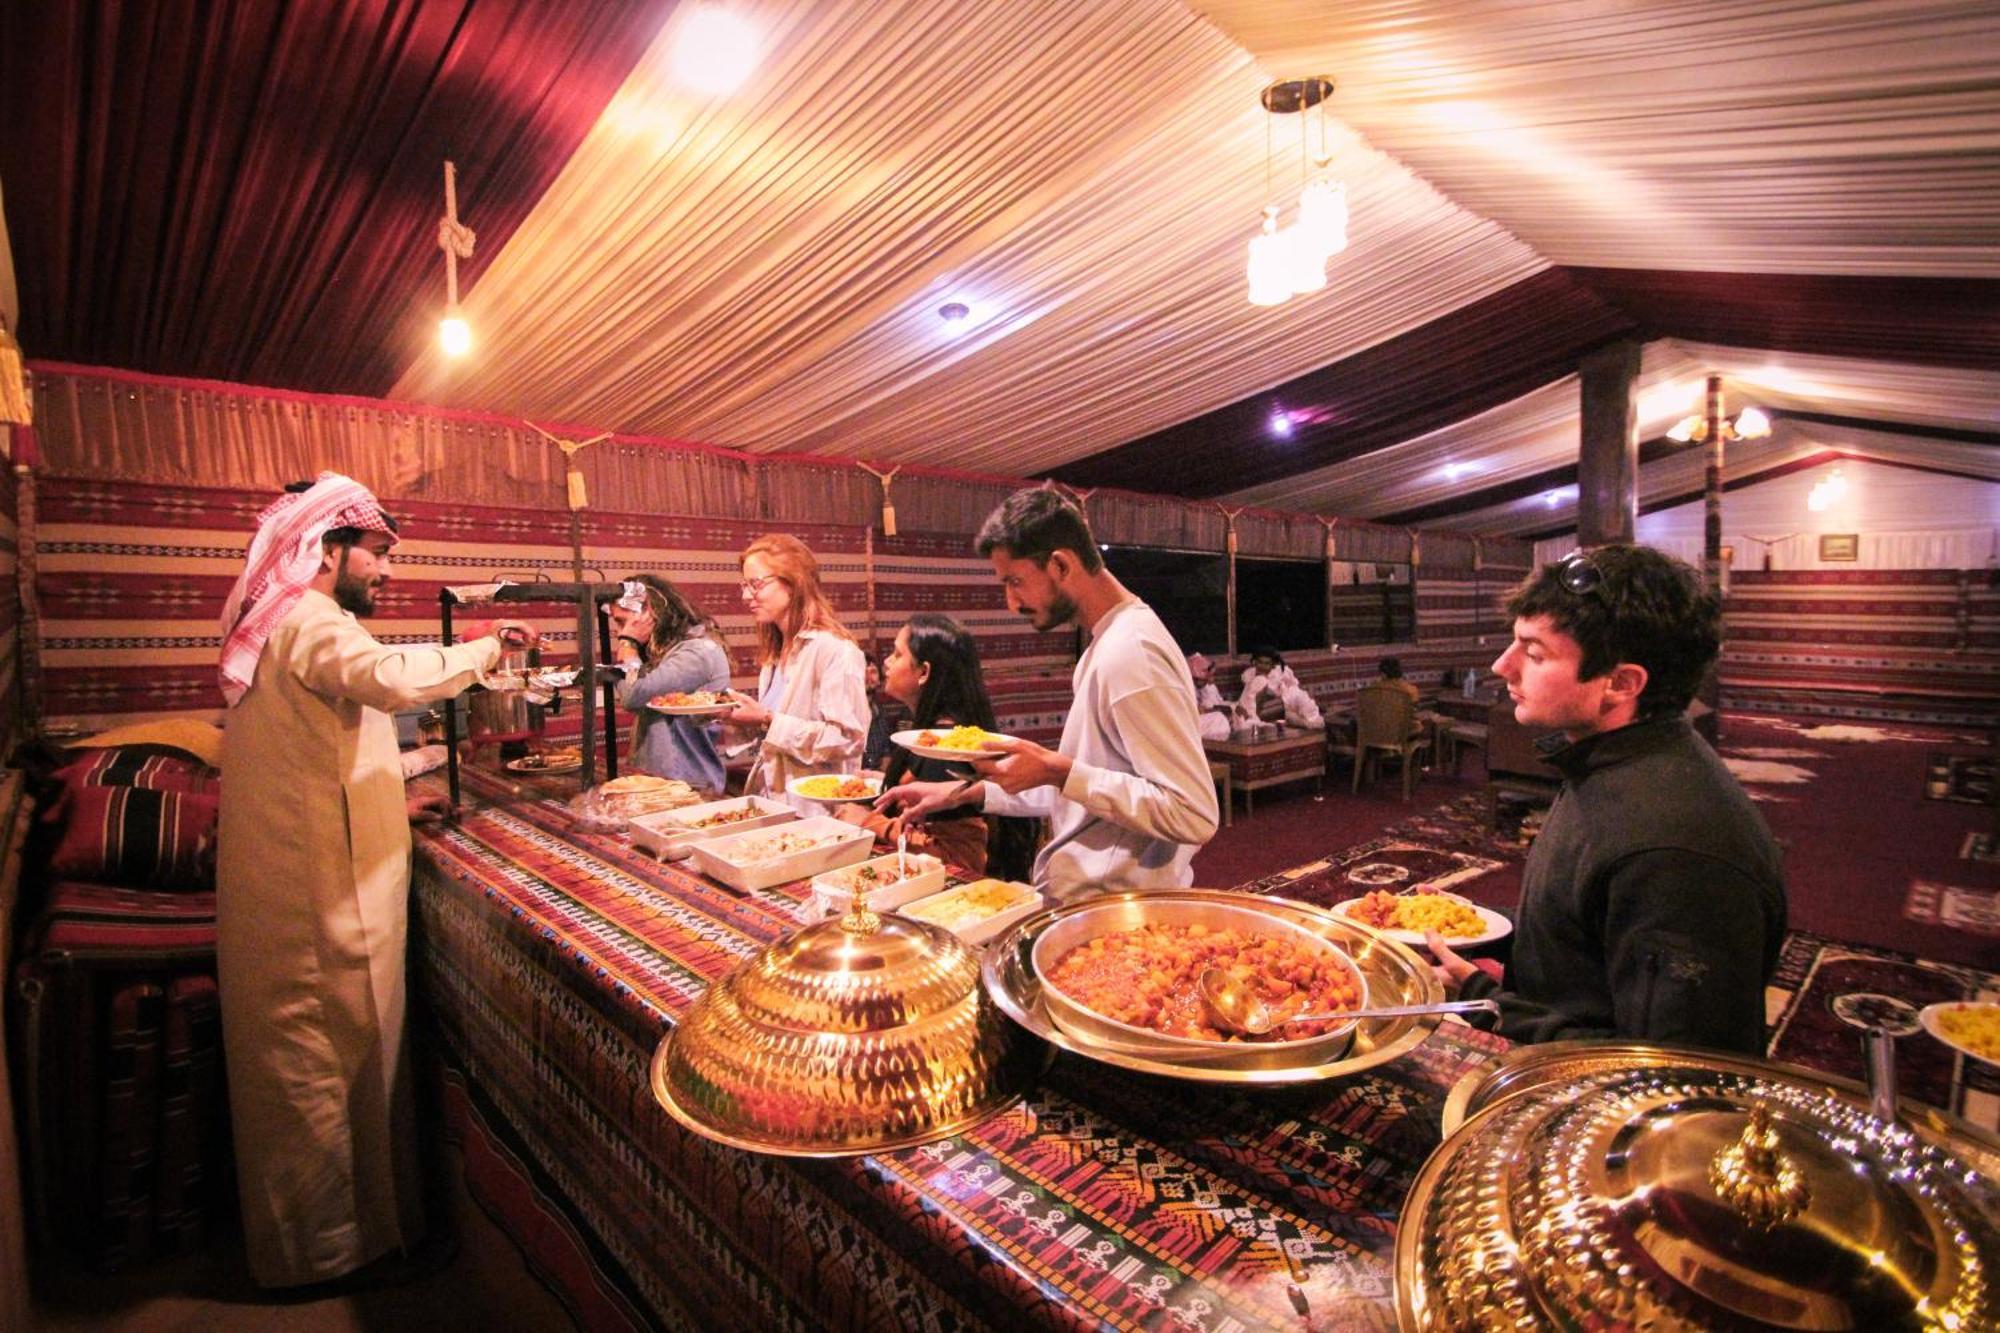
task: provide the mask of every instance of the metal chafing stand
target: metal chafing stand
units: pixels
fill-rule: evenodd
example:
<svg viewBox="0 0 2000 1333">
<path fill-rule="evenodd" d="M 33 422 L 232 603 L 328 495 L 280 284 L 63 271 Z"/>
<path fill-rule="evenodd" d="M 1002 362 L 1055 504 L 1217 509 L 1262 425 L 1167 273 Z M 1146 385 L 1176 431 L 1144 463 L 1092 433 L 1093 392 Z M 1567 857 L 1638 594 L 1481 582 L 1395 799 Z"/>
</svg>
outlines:
<svg viewBox="0 0 2000 1333">
<path fill-rule="evenodd" d="M 581 785 L 586 789 L 597 785 L 597 722 L 601 692 L 605 777 L 616 778 L 617 723 L 615 686 L 623 676 L 607 664 L 612 655 L 609 620 L 603 608 L 623 594 L 620 583 L 540 582 L 501 583 L 488 598 L 462 599 L 449 586 L 439 591 L 442 638 L 448 645 L 453 639 L 453 608 L 474 604 L 568 603 L 576 606 L 578 651 L 577 682 L 581 699 Z M 450 797 L 454 808 L 460 803 L 460 768 L 458 750 L 458 702 L 455 696 L 444 702 L 444 722 Z"/>
</svg>

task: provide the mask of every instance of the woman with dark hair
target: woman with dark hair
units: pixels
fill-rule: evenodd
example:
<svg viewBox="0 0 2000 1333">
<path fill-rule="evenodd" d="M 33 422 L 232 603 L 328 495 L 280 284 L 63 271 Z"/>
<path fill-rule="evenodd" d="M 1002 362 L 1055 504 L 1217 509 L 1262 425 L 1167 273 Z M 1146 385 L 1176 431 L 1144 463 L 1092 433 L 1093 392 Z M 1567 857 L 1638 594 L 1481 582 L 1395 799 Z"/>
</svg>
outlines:
<svg viewBox="0 0 2000 1333">
<path fill-rule="evenodd" d="M 972 635 L 948 616 L 918 612 L 899 631 L 884 670 L 883 691 L 911 709 L 910 728 L 935 729 L 964 725 L 996 730 L 995 718 Z M 929 852 L 972 874 L 1023 880 L 1030 870 L 1037 836 L 1036 820 L 987 817 L 968 807 L 943 811 L 908 829 L 911 848 Z M 965 777 L 965 770 L 895 748 L 886 765 L 882 788 L 886 790 L 907 780 L 950 781 Z M 864 806 L 846 806 L 841 815 L 873 829 L 881 839 L 892 841 L 904 830 L 902 823 Z"/>
<path fill-rule="evenodd" d="M 619 703 L 637 716 L 629 752 L 629 762 L 636 770 L 679 780 L 720 795 L 725 774 L 717 749 L 714 723 L 702 718 L 670 717 L 646 707 L 649 700 L 666 693 L 726 690 L 729 682 L 729 661 L 714 621 L 696 609 L 669 580 L 653 574 L 636 574 L 627 579 L 628 593 L 610 608 L 615 633 L 614 661 L 631 669 L 618 691 Z"/>
</svg>

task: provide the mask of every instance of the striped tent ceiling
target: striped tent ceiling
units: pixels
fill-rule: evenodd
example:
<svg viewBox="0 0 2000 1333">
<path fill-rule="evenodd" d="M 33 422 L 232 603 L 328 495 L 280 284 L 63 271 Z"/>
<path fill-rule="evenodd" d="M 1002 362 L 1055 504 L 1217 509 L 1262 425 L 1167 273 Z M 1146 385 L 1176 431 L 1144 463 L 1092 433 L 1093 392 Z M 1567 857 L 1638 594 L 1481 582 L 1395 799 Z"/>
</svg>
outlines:
<svg viewBox="0 0 2000 1333">
<path fill-rule="evenodd" d="M 484 0 L 309 0 L 286 6 L 0 5 L 0 172 L 31 355 L 467 407 L 741 448 L 935 464 L 1518 533 L 1551 525 L 1546 493 L 1575 455 L 1575 358 L 1618 336 L 1648 341 L 1640 430 L 1650 438 L 1683 411 L 1705 369 L 1791 415 L 1771 449 L 1811 428 L 1859 432 L 1882 447 L 1992 452 L 2000 345 L 2000 15 L 1990 4 L 1672 0 L 730 0 L 765 36 L 754 80 L 731 97 L 698 96 L 676 83 L 670 55 L 693 6 Z M 1297 153 L 1281 148 L 1268 181 L 1263 84 L 1316 71 L 1335 77 L 1333 165 L 1350 190 L 1353 240 L 1322 291 L 1264 310 L 1244 300 L 1244 249 L 1268 197 L 1295 191 Z M 463 217 L 480 235 L 463 305 L 478 345 L 463 363 L 436 354 L 438 160 L 459 160 Z M 1283 394 L 1302 410 L 1292 438 L 1275 441 L 1263 425 Z M 952 337 L 936 310 L 954 299 L 974 314 Z M 1647 470 L 1678 465 L 1655 446 Z"/>
</svg>

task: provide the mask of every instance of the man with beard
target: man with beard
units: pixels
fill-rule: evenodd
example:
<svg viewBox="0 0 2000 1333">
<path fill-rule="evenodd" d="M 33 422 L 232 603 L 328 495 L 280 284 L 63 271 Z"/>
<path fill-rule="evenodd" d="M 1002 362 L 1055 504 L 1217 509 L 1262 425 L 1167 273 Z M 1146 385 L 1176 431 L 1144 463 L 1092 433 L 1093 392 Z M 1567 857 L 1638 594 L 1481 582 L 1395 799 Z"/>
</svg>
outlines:
<svg viewBox="0 0 2000 1333">
<path fill-rule="evenodd" d="M 388 580 L 396 526 L 365 487 L 330 471 L 264 510 L 244 571 L 224 607 L 221 683 L 230 711 L 224 734 L 217 887 L 219 989 L 245 1237 L 252 1275 L 262 1286 L 292 1288 L 343 1277 L 378 1259 L 383 1277 L 423 1232 L 409 1073 L 403 1042 L 410 820 L 441 809 L 442 801 L 406 800 L 391 713 L 454 695 L 498 663 L 504 637 L 526 643 L 535 635 L 525 623 L 501 622 L 490 636 L 456 646 L 401 648 L 380 644 L 354 617 L 373 613 L 376 589 Z"/>
<path fill-rule="evenodd" d="M 1059 901 L 1139 889 L 1183 887 L 1191 883 L 1191 855 L 1216 831 L 1219 810 L 1199 736 L 1194 686 L 1185 659 L 1159 617 L 1107 571 L 1082 511 L 1051 488 L 1018 491 L 990 515 L 977 538 L 976 550 L 990 559 L 1012 609 L 1044 633 L 1075 624 L 1089 637 L 1073 674 L 1073 701 L 1056 751 L 1017 738 L 996 743 L 997 752 L 970 761 L 984 781 L 975 790 L 977 805 L 991 814 L 1050 818 L 1050 838 L 1034 862 L 1034 885 Z M 878 804 L 913 818 L 966 803 L 957 783 L 906 783 L 881 797 Z"/>
</svg>

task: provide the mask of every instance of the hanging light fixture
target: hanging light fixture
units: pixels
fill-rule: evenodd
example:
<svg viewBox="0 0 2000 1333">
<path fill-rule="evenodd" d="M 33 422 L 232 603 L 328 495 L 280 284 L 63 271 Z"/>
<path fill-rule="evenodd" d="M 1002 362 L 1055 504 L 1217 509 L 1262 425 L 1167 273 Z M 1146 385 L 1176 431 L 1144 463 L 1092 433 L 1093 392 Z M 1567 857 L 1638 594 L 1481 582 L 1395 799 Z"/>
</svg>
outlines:
<svg viewBox="0 0 2000 1333">
<path fill-rule="evenodd" d="M 1261 92 L 1259 100 L 1267 113 L 1266 197 L 1274 197 L 1274 118 L 1286 115 L 1299 116 L 1299 178 L 1303 183 L 1295 222 L 1280 226 L 1281 205 L 1274 199 L 1266 204 L 1259 234 L 1250 241 L 1247 273 L 1251 303 L 1276 306 L 1291 296 L 1317 291 L 1326 285 L 1325 262 L 1347 246 L 1348 209 L 1344 185 L 1328 173 L 1331 154 L 1324 103 L 1335 89 L 1331 77 L 1316 77 L 1272 83 Z M 1306 112 L 1315 107 L 1318 113 L 1309 119 Z"/>
<path fill-rule="evenodd" d="M 1772 424 L 1767 414 L 1754 407 L 1746 407 L 1733 417 L 1723 419 L 1722 430 L 1724 442 L 1766 438 L 1772 433 Z M 1684 418 L 1665 433 L 1668 439 L 1678 443 L 1706 443 L 1708 436 L 1707 417 L 1701 413 L 1693 413 Z"/>
<path fill-rule="evenodd" d="M 438 245 L 444 252 L 447 282 L 447 306 L 445 316 L 440 322 L 440 343 L 445 354 L 454 359 L 463 357 L 470 351 L 472 340 L 470 328 L 460 313 L 458 302 L 457 261 L 472 257 L 476 237 L 473 231 L 459 222 L 457 215 L 454 162 L 447 160 L 444 164 L 445 212 L 438 225 Z"/>
<path fill-rule="evenodd" d="M 1822 512 L 1832 507 L 1845 498 L 1849 486 L 1837 465 L 1830 474 L 1815 484 L 1810 490 L 1807 501 L 1808 509 L 1813 512 Z"/>
</svg>

